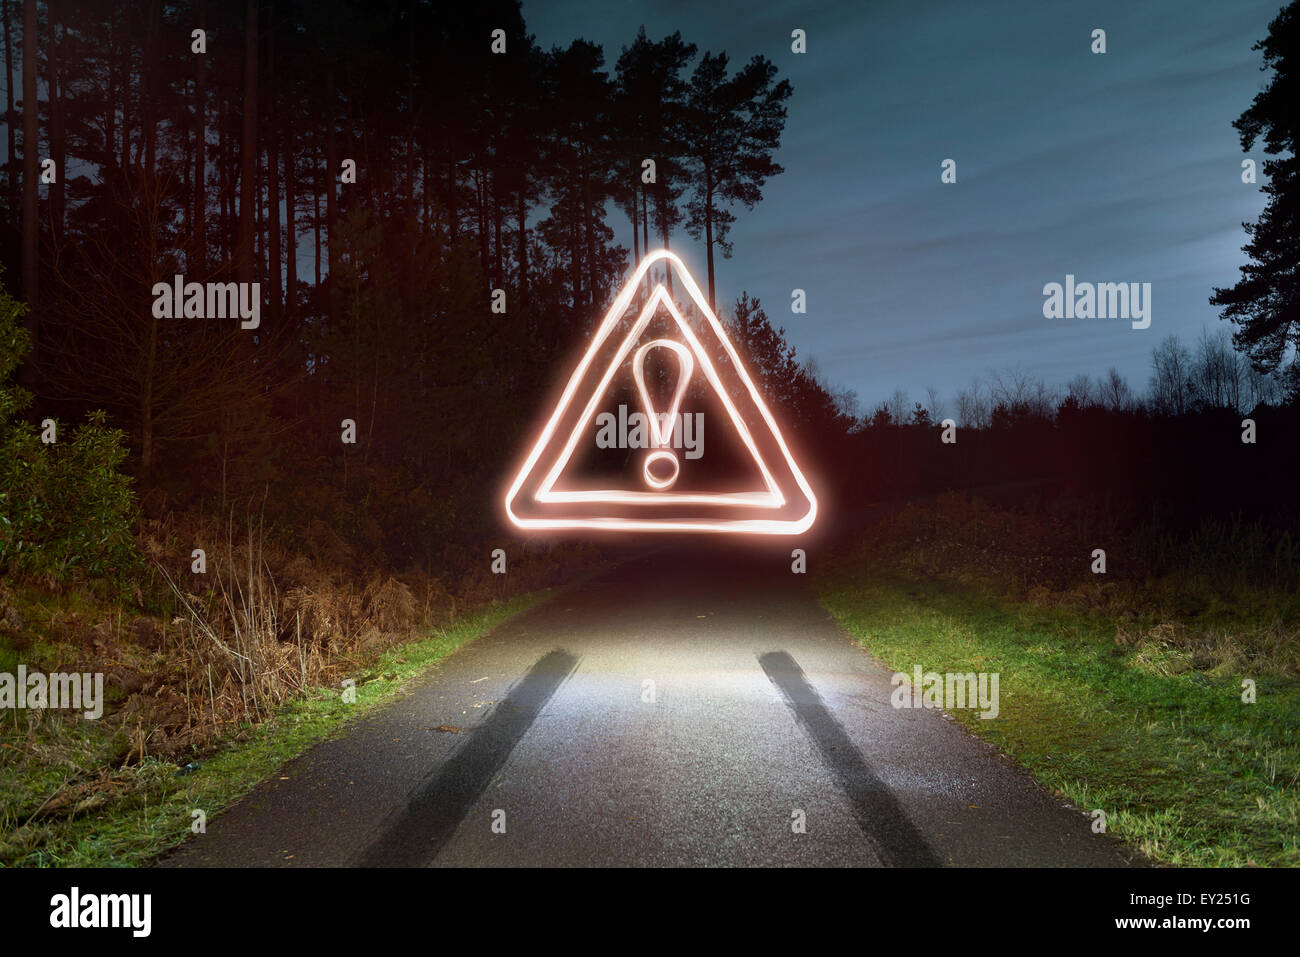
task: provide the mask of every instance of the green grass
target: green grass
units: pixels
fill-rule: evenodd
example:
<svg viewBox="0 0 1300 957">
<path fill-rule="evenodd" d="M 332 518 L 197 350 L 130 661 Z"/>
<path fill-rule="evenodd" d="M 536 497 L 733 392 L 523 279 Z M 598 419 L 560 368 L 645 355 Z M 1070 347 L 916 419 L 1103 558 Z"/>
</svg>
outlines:
<svg viewBox="0 0 1300 957">
<path fill-rule="evenodd" d="M 140 865 L 189 836 L 193 809 L 202 809 L 209 820 L 305 749 L 344 730 L 345 724 L 401 691 L 411 681 L 458 648 L 549 596 L 547 589 L 500 601 L 429 637 L 394 647 L 366 671 L 356 675 L 356 702 L 349 705 L 342 700 L 342 689 L 318 689 L 283 708 L 274 718 L 257 726 L 245 725 L 199 762 L 197 769 L 184 770 L 174 762 L 151 759 L 113 772 L 114 787 L 104 790 L 102 802 L 74 816 L 34 820 L 25 834 L 7 833 L 0 842 L 0 859 L 18 866 L 103 867 Z M 97 725 L 77 720 L 56 720 L 42 730 L 37 748 L 56 759 L 28 762 L 17 774 L 12 763 L 5 763 L 0 798 L 12 807 L 34 807 L 97 764 L 96 756 L 113 751 Z M 36 844 L 24 853 L 14 853 L 17 846 Z M 42 831 L 35 840 L 32 829 Z"/>
<path fill-rule="evenodd" d="M 1104 809 L 1109 829 L 1159 862 L 1187 866 L 1300 865 L 1300 683 L 1283 676 L 1206 674 L 1171 660 L 1158 649 L 1117 647 L 1115 619 L 989 597 L 978 589 L 931 579 L 906 579 L 866 564 L 856 564 L 818 579 L 820 600 L 863 646 L 893 670 L 910 673 L 917 662 L 930 672 L 1000 672 L 1000 716 L 982 720 L 974 710 L 954 711 L 953 717 L 1026 767 L 1041 783 L 1084 810 Z M 1243 704 L 1241 680 L 1250 677 L 1257 682 L 1257 703 Z"/>
</svg>

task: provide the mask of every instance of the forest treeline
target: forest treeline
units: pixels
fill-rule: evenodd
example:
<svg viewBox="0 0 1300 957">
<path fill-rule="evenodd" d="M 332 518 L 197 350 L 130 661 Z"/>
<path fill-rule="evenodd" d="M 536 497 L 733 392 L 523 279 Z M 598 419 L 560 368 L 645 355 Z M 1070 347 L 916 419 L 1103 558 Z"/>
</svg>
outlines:
<svg viewBox="0 0 1300 957">
<path fill-rule="evenodd" d="M 0 253 L 8 286 L 25 302 L 24 414 L 33 426 L 51 416 L 71 425 L 97 409 L 126 436 L 127 467 L 147 514 L 199 509 L 217 515 L 252 501 L 287 538 L 337 541 L 354 561 L 396 568 L 457 568 L 503 532 L 497 494 L 532 422 L 633 261 L 688 234 L 702 246 L 710 301 L 735 218 L 758 203 L 772 175 L 792 88 L 765 56 L 734 61 L 679 34 L 653 39 L 640 30 L 615 53 L 583 39 L 545 49 L 529 34 L 518 1 L 368 3 L 357 0 L 2 0 L 7 89 Z M 1221 454 L 1219 442 L 1241 443 L 1241 415 L 1258 409 L 1260 442 L 1250 452 L 1277 483 L 1283 446 L 1269 438 L 1296 409 L 1295 367 L 1265 375 L 1219 335 L 1190 346 L 1168 339 L 1157 347 L 1145 399 L 1115 372 L 1053 388 L 1018 370 L 915 405 L 902 394 L 863 415 L 852 393 L 829 389 L 747 294 L 733 304 L 713 302 L 831 499 L 849 505 L 888 495 L 1050 474 L 1085 495 L 1144 488 L 1151 497 L 1194 486 L 1177 508 L 1230 507 L 1235 499 L 1211 491 L 1241 459 Z M 261 322 L 251 331 L 228 317 L 167 319 L 152 309 L 156 283 L 258 282 Z M 1242 499 L 1259 510 L 1288 501 L 1262 487 Z M 951 416 L 962 429 L 955 447 L 939 442 L 940 423 Z M 340 441 L 344 420 L 355 423 L 355 444 Z"/>
<path fill-rule="evenodd" d="M 28 350 L 20 373 L 33 423 L 52 415 L 70 423 L 99 408 L 128 435 L 129 467 L 148 510 L 200 507 L 218 511 L 255 493 L 282 526 L 298 529 L 322 522 L 367 557 L 400 567 L 443 565 L 501 531 L 495 493 L 544 394 L 590 330 L 632 260 L 686 232 L 703 244 L 711 300 L 718 260 L 730 255 L 730 226 L 782 169 L 774 161 L 792 88 L 764 56 L 733 63 L 723 50 L 701 50 L 681 36 L 632 35 L 617 54 L 582 39 L 544 50 L 527 31 L 518 2 L 431 3 L 60 0 L 5 3 L 2 8 L 8 90 L 1 252 L 27 309 Z M 153 310 L 153 288 L 180 275 L 187 282 L 260 283 L 260 324 L 250 332 L 228 318 L 160 318 Z M 356 444 L 341 442 L 342 421 L 355 422 Z"/>
</svg>

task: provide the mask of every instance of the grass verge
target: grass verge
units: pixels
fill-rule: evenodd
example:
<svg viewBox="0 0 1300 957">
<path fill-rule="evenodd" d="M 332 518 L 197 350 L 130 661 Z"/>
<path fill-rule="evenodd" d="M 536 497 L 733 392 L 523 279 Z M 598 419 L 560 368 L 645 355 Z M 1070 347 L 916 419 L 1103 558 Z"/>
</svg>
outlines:
<svg viewBox="0 0 1300 957">
<path fill-rule="evenodd" d="M 356 679 L 356 703 L 344 703 L 340 689 L 316 688 L 283 706 L 272 719 L 256 725 L 244 724 L 200 760 L 184 765 L 156 757 L 114 770 L 98 767 L 96 780 L 77 781 L 81 768 L 97 766 L 93 756 L 113 746 L 98 739 L 107 733 L 93 722 L 44 718 L 46 725 L 34 742 L 29 739 L 21 770 L 10 765 L 0 782 L 0 798 L 7 808 L 37 807 L 25 820 L 1 820 L 7 832 L 0 839 L 0 860 L 15 866 L 108 867 L 141 865 L 189 836 L 193 809 L 203 809 L 209 820 L 294 756 L 341 731 L 347 721 L 368 712 L 453 651 L 551 595 L 551 588 L 496 602 L 426 637 L 390 648 Z M 53 815 L 50 800 L 41 801 L 41 795 L 57 795 L 63 812 Z"/>
<path fill-rule="evenodd" d="M 860 643 L 893 670 L 910 673 L 916 663 L 933 672 L 999 672 L 1000 717 L 986 721 L 973 711 L 956 711 L 953 717 L 1027 768 L 1040 782 L 1080 808 L 1105 810 L 1108 828 L 1160 863 L 1187 866 L 1300 866 L 1300 683 L 1285 675 L 1213 674 L 1163 663 L 1149 646 L 1135 648 L 1117 644 L 1115 619 L 987 595 L 985 591 L 957 583 L 896 576 L 868 562 L 858 562 L 818 580 L 820 600 Z M 1242 703 L 1242 678 L 1256 680 L 1257 703 Z"/>
</svg>

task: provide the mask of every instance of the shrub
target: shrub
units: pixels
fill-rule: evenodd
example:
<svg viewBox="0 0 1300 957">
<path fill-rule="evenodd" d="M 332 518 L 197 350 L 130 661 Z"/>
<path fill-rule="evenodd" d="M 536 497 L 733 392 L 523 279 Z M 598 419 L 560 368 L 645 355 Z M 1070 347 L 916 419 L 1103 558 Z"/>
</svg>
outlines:
<svg viewBox="0 0 1300 957">
<path fill-rule="evenodd" d="M 31 403 L 30 393 L 9 381 L 31 344 L 19 321 L 27 309 L 0 286 L 0 570 L 65 579 L 76 571 L 107 580 L 124 589 L 129 576 L 141 567 L 131 534 L 136 517 L 136 502 L 130 479 L 117 470 L 126 454 L 122 432 L 106 427 L 103 411 L 92 412 L 68 439 L 45 444 L 36 426 L 17 417 Z"/>
</svg>

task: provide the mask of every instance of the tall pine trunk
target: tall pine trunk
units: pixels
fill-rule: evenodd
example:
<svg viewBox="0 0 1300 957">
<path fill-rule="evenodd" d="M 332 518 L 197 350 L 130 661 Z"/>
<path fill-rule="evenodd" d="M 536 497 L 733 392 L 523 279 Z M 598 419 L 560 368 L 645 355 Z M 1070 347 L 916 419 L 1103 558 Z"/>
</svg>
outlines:
<svg viewBox="0 0 1300 957">
<path fill-rule="evenodd" d="M 50 186 L 49 194 L 50 208 L 50 233 L 55 246 L 59 243 L 63 230 L 65 203 L 65 122 L 61 99 L 61 49 L 60 36 L 62 29 L 59 19 L 59 3 L 54 0 L 49 0 L 47 7 L 50 46 L 47 58 L 47 88 L 49 100 L 50 128 L 50 153 L 55 165 L 55 180 Z"/>
<path fill-rule="evenodd" d="M 231 181 L 230 158 L 229 112 L 223 100 L 218 117 L 218 153 L 217 160 L 219 187 L 220 217 L 219 234 L 225 240 L 220 249 L 223 268 L 228 267 L 231 259 L 230 238 L 233 234 L 233 185 Z"/>
<path fill-rule="evenodd" d="M 105 60 L 105 72 L 107 77 L 106 110 L 103 149 L 108 165 L 111 165 L 111 159 L 116 146 L 116 104 L 118 100 L 116 71 L 114 67 L 117 38 L 117 18 L 115 13 L 110 20 L 109 45 Z"/>
<path fill-rule="evenodd" d="M 490 271 L 490 259 L 487 204 L 488 198 L 487 171 L 481 163 L 475 171 L 476 205 L 476 212 L 479 242 L 481 267 L 483 275 L 488 275 Z"/>
<path fill-rule="evenodd" d="M 277 99 L 272 92 L 268 99 L 267 110 L 268 140 L 266 150 L 267 187 L 268 195 L 268 224 L 269 310 L 272 317 L 278 316 L 281 311 L 282 252 L 281 237 L 280 194 Z M 275 91 L 274 30 L 272 26 L 267 32 L 266 86 L 270 91 Z"/>
<path fill-rule="evenodd" d="M 320 202 L 320 191 L 319 185 L 313 192 L 313 211 L 314 243 L 315 285 L 319 290 L 322 280 L 322 248 Z"/>
<path fill-rule="evenodd" d="M 339 173 L 337 149 L 335 112 L 336 108 L 336 93 L 334 72 L 331 67 L 327 84 L 328 98 L 325 114 L 326 128 L 326 167 L 324 181 L 326 189 L 326 235 L 327 273 L 332 276 L 336 263 L 337 205 L 335 185 Z"/>
<path fill-rule="evenodd" d="M 295 311 L 298 278 L 297 269 L 296 181 L 294 151 L 294 138 L 291 106 L 285 121 L 283 152 L 285 191 L 286 233 L 286 283 L 285 302 L 286 312 L 292 315 Z"/>
<path fill-rule="evenodd" d="M 206 278 L 206 170 L 207 166 L 206 135 L 206 54 L 195 55 L 195 166 L 193 180 L 193 218 L 190 260 L 190 269 L 199 279 Z M 205 6 L 201 3 L 198 8 L 198 27 L 206 29 Z"/>
<path fill-rule="evenodd" d="M 247 0 L 246 9 L 243 91 L 243 118 L 241 142 L 240 197 L 239 222 L 239 248 L 237 260 L 237 277 L 239 282 L 248 283 L 254 282 L 254 249 L 255 211 L 258 202 L 256 176 L 257 136 L 258 9 L 257 0 Z"/>
<path fill-rule="evenodd" d="M 449 149 L 447 155 L 448 228 L 450 245 L 454 246 L 458 240 L 458 225 L 459 215 L 457 201 L 458 187 L 456 169 L 456 159 Z"/>
<path fill-rule="evenodd" d="M 161 12 L 159 0 L 151 0 L 148 8 L 143 62 L 144 78 L 142 85 L 142 111 L 143 161 L 145 176 L 151 190 L 153 186 L 152 182 L 156 168 L 157 138 L 157 128 L 156 111 L 159 100 L 159 81 L 160 73 L 158 52 Z"/>
<path fill-rule="evenodd" d="M 498 185 L 500 176 L 500 169 L 494 171 L 492 181 L 493 192 L 491 197 L 493 216 L 496 284 L 501 287 L 505 287 L 503 237 L 503 223 L 505 198 L 500 194 Z"/>
<path fill-rule="evenodd" d="M 660 230 L 662 242 L 662 248 L 666 251 L 670 249 L 670 242 L 669 215 L 663 204 L 669 201 L 665 193 L 667 184 L 656 187 L 656 204 L 657 218 L 661 226 Z M 673 269 L 665 264 L 666 288 L 670 299 L 674 296 L 673 281 Z"/>
<path fill-rule="evenodd" d="M 130 146 L 132 109 L 130 100 L 132 91 L 131 76 L 131 41 L 129 27 L 124 26 L 120 34 L 121 41 L 120 58 L 120 75 L 121 83 L 119 99 L 122 105 L 120 131 L 120 156 L 119 165 L 125 175 L 131 168 Z"/>
<path fill-rule="evenodd" d="M 282 269 L 283 259 L 280 180 L 278 165 L 278 146 L 274 123 L 272 121 L 266 157 L 268 204 L 267 243 L 270 290 L 269 310 L 273 317 L 280 315 L 282 299 Z"/>
<path fill-rule="evenodd" d="M 644 255 L 648 256 L 650 252 L 649 248 L 648 229 L 649 222 L 648 217 L 647 192 L 646 184 L 640 182 L 639 187 L 641 196 L 642 212 L 641 223 L 642 221 L 642 236 L 643 240 L 642 247 L 644 251 Z M 652 278 L 648 271 L 645 278 L 647 298 L 650 294 L 650 286 L 652 282 Z"/>
<path fill-rule="evenodd" d="M 589 183 L 586 155 L 584 151 L 580 154 L 581 172 L 581 198 L 582 206 L 581 215 L 583 226 L 583 249 L 587 274 L 589 305 L 594 309 L 596 305 L 596 272 Z"/>
<path fill-rule="evenodd" d="M 264 231 L 264 224 L 266 217 L 266 194 L 261 156 L 255 156 L 254 185 L 253 260 L 253 275 L 261 281 L 263 291 L 269 284 L 266 235 Z"/>
<path fill-rule="evenodd" d="M 8 196 L 7 211 L 10 221 L 18 213 L 19 201 L 16 149 L 16 133 L 17 117 L 15 109 L 13 63 L 10 8 L 9 0 L 3 0 L 3 23 L 7 104 L 5 119 L 7 135 L 7 159 L 6 163 Z"/>
<path fill-rule="evenodd" d="M 408 242 L 412 251 L 416 248 L 419 218 L 416 188 L 415 100 L 414 79 L 414 30 L 408 32 L 408 71 L 407 101 L 406 170 L 408 197 Z"/>
<path fill-rule="evenodd" d="M 36 382 L 36 369 L 39 356 L 38 285 L 38 151 L 37 126 L 38 97 L 37 80 L 37 21 L 36 0 L 25 0 L 23 39 L 23 101 L 24 107 L 23 162 L 22 265 L 22 293 L 28 307 L 24 325 L 31 339 L 31 350 L 23 370 L 24 384 L 30 387 Z"/>
<path fill-rule="evenodd" d="M 528 301 L 528 267 L 527 244 L 527 206 L 524 186 L 522 184 L 517 195 L 518 251 L 518 284 L 517 295 L 522 306 L 526 306 Z"/>
<path fill-rule="evenodd" d="M 706 167 L 705 172 L 706 177 L 705 206 L 704 216 L 705 222 L 708 283 L 710 309 L 716 314 L 714 261 L 713 224 L 714 207 L 713 202 L 713 184 L 711 170 Z"/>
<path fill-rule="evenodd" d="M 634 267 L 641 261 L 642 255 L 640 249 L 640 233 L 638 220 L 637 185 L 637 166 L 634 157 L 630 162 L 633 187 L 632 200 L 630 205 L 632 230 L 632 236 L 634 243 L 634 258 L 633 263 Z"/>
</svg>

